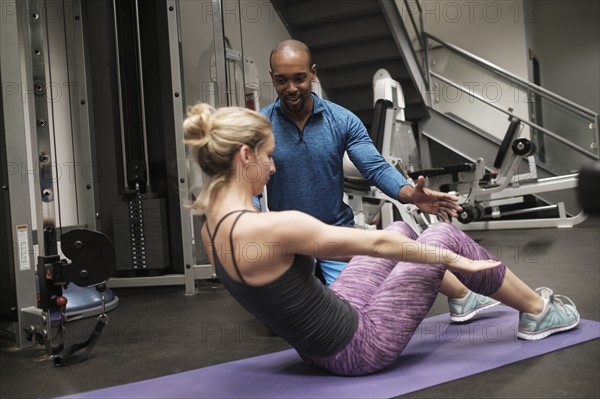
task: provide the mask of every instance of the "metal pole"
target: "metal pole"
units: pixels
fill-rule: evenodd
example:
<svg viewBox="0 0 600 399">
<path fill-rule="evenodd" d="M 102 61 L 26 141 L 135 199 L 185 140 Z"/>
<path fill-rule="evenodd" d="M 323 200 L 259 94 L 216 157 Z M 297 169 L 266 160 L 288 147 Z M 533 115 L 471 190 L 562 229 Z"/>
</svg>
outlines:
<svg viewBox="0 0 600 399">
<path fill-rule="evenodd" d="M 127 159 L 125 137 L 124 119 L 123 115 L 122 84 L 120 66 L 120 55 L 119 36 L 116 0 L 113 0 L 113 11 L 114 25 L 115 45 L 117 85 L 119 108 L 120 132 L 123 169 L 123 176 L 124 188 L 128 189 L 127 182 L 128 181 L 127 174 Z"/>
<path fill-rule="evenodd" d="M 212 9 L 217 11 L 213 13 L 213 29 L 214 41 L 215 63 L 215 70 L 217 74 L 217 86 L 215 91 L 217 100 L 214 105 L 216 108 L 230 105 L 228 102 L 227 95 L 224 97 L 220 95 L 222 86 L 224 88 L 226 94 L 228 91 L 228 73 L 226 65 L 226 55 L 224 29 L 222 7 L 222 0 L 212 0 Z M 225 76 L 219 76 L 220 71 L 224 72 Z"/>
<path fill-rule="evenodd" d="M 147 139 L 146 115 L 145 112 L 144 86 L 143 73 L 143 67 L 141 43 L 140 24 L 139 13 L 138 0 L 135 0 L 135 15 L 136 37 L 137 51 L 139 86 L 139 92 L 140 96 L 142 132 L 144 153 L 144 162 L 146 167 L 147 185 L 148 191 L 151 191 L 149 163 Z"/>
</svg>

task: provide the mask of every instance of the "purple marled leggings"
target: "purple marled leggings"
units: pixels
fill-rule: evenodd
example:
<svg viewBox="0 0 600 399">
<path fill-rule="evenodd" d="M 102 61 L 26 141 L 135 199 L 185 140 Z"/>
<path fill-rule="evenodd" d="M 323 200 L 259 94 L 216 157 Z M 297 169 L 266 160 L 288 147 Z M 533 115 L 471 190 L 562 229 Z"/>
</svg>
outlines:
<svg viewBox="0 0 600 399">
<path fill-rule="evenodd" d="M 358 256 L 353 258 L 330 288 L 354 306 L 359 316 L 358 328 L 353 338 L 347 346 L 339 352 L 326 358 L 303 356 L 304 360 L 313 365 L 340 375 L 361 375 L 371 373 L 386 367 L 396 360 L 407 344 L 435 301 L 446 269 L 444 265 L 430 265 L 396 261 L 363 256 Z M 420 242 L 445 248 L 471 259 L 497 259 L 490 253 L 457 228 L 447 223 L 440 223 L 428 228 L 420 237 L 405 222 L 397 222 L 389 226 L 385 230 L 395 231 Z M 493 294 L 500 286 L 504 278 L 506 268 L 504 264 L 497 268 L 468 275 L 456 275 L 472 291 L 485 295 Z"/>
</svg>

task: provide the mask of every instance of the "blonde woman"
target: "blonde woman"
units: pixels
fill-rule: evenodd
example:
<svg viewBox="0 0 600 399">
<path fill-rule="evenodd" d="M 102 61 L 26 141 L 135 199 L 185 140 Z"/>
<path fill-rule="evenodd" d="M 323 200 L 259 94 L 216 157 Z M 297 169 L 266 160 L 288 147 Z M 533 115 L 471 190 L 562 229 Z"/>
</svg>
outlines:
<svg viewBox="0 0 600 399">
<path fill-rule="evenodd" d="M 205 247 L 223 285 L 242 306 L 296 349 L 305 362 L 340 375 L 364 375 L 385 368 L 399 356 L 436 299 L 445 270 L 451 271 L 472 291 L 494 298 L 520 311 L 518 338 L 536 340 L 557 332 L 574 328 L 580 320 L 575 306 L 556 301 L 550 289 L 542 289 L 540 295 L 528 287 L 505 266 L 465 234 L 448 223 L 435 224 L 418 237 L 405 223 L 397 222 L 382 231 L 369 231 L 328 225 L 298 211 L 258 213 L 253 204 L 253 197 L 261 192 L 275 169 L 272 157 L 275 144 L 269 121 L 259 113 L 244 108 L 222 108 L 217 110 L 206 104 L 199 104 L 189 109 L 184 125 L 186 141 L 194 158 L 209 178 L 193 206 L 195 212 L 205 216 L 202 237 Z M 354 257 L 333 284 L 326 288 L 314 275 L 314 258 Z"/>
</svg>

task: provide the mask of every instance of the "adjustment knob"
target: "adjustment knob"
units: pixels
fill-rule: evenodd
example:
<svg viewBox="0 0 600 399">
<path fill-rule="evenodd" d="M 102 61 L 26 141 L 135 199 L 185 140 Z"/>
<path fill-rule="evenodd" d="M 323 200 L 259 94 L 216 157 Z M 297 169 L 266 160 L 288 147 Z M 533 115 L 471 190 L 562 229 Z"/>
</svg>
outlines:
<svg viewBox="0 0 600 399">
<path fill-rule="evenodd" d="M 481 210 L 477 207 L 469 206 L 465 206 L 464 205 L 463 210 L 459 215 L 458 220 L 461 223 L 466 224 L 470 223 L 475 220 L 479 220 L 482 215 Z"/>
<path fill-rule="evenodd" d="M 56 303 L 59 307 L 63 308 L 62 307 L 66 306 L 68 299 L 64 296 L 58 296 L 56 299 Z"/>
<path fill-rule="evenodd" d="M 520 156 L 528 156 L 532 155 L 535 151 L 535 146 L 530 140 L 523 138 L 519 138 L 513 142 L 512 147 L 513 153 Z"/>
</svg>

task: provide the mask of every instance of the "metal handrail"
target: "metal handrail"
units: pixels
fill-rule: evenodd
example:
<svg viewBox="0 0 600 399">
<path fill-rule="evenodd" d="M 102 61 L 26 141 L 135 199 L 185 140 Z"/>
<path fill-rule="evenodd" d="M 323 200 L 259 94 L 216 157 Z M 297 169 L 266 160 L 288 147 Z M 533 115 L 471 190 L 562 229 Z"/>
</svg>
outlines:
<svg viewBox="0 0 600 399">
<path fill-rule="evenodd" d="M 429 55 L 427 45 L 428 47 L 428 39 L 425 33 L 425 27 L 422 8 L 419 0 L 415 0 L 417 7 L 419 11 L 419 23 L 421 28 L 420 32 L 422 33 L 422 44 L 421 44 L 423 51 L 424 62 L 428 71 L 429 71 Z M 427 76 L 425 80 L 430 86 L 431 84 L 429 76 Z"/>
<path fill-rule="evenodd" d="M 418 28 L 414 18 L 413 13 L 410 12 L 411 10 L 408 3 L 408 0 L 404 0 L 404 4 L 408 13 L 411 23 L 414 29 L 417 34 L 417 39 L 418 37 L 421 47 L 425 44 L 423 38 L 424 40 L 423 30 Z"/>
<path fill-rule="evenodd" d="M 414 29 L 417 34 L 417 38 L 422 50 L 423 56 L 422 61 L 426 70 L 429 68 L 428 65 L 427 37 L 424 31 L 424 24 L 423 17 L 422 8 L 418 0 L 414 0 L 418 10 L 418 28 L 413 15 L 411 12 L 411 8 L 408 3 L 408 0 L 404 0 L 404 4 L 406 8 L 409 12 L 409 16 Z M 424 78 L 428 85 L 429 83 L 429 78 L 428 74 L 425 74 Z"/>
<path fill-rule="evenodd" d="M 411 22 L 418 34 L 422 35 L 421 45 L 423 53 L 426 72 L 422 78 L 431 86 L 431 77 L 441 80 L 491 106 L 507 114 L 512 114 L 483 99 L 435 73 L 431 69 L 429 65 L 429 42 L 434 41 L 458 55 L 522 87 L 528 92 L 534 92 L 561 107 L 590 121 L 590 129 L 594 129 L 593 136 L 597 143 L 600 139 L 599 114 L 537 85 L 525 80 L 506 70 L 479 57 L 424 31 L 424 26 L 420 1 L 415 0 L 421 29 L 417 30 L 413 15 L 409 11 Z M 526 124 L 533 128 L 579 152 L 597 161 L 600 159 L 598 155 L 532 122 L 527 118 L 518 118 Z M 412 9 L 408 5 L 408 1 L 404 0 L 404 4 L 408 11 Z M 419 68 L 422 75 L 423 70 Z"/>
<path fill-rule="evenodd" d="M 430 71 L 431 76 L 451 86 L 460 91 L 465 93 L 494 108 L 508 115 L 516 118 L 527 125 L 537 130 L 541 131 L 547 135 L 571 148 L 576 151 L 593 159 L 597 162 L 600 158 L 597 154 L 593 153 L 586 149 L 565 139 L 550 131 L 511 112 L 503 109 L 497 105 L 487 100 L 481 96 L 473 92 L 434 72 Z"/>
<path fill-rule="evenodd" d="M 421 30 L 418 29 L 414 20 L 413 15 L 409 6 L 408 5 L 407 0 L 404 0 L 403 3 L 406 8 L 409 17 L 416 34 L 417 40 L 422 49 L 425 44 L 425 38 L 423 29 L 423 25 L 421 22 Z M 429 85 L 428 79 L 428 75 L 427 70 L 428 66 L 426 61 L 416 62 L 416 66 L 419 70 L 421 76 L 424 80 L 426 85 Z M 402 20 L 402 19 L 399 7 L 401 7 L 397 4 L 391 7 L 382 7 L 384 14 L 386 14 L 386 8 L 391 12 L 393 9 L 396 14 Z M 412 41 L 408 39 L 408 44 L 410 47 L 412 54 L 417 54 L 417 51 L 416 51 Z M 384 5 L 387 0 L 380 0 L 382 6 Z M 402 22 L 403 28 L 405 31 L 406 29 L 404 22 Z M 408 32 L 406 32 L 408 38 Z"/>
<path fill-rule="evenodd" d="M 431 39 L 439 43 L 446 48 L 456 53 L 489 70 L 507 78 L 507 79 L 543 94 L 555 100 L 559 103 L 565 104 L 579 112 L 580 115 L 588 117 L 593 120 L 599 115 L 595 112 L 558 95 L 550 91 L 523 79 L 499 67 L 498 66 L 456 46 L 446 42 L 426 32 L 423 32 L 427 39 Z"/>
</svg>

